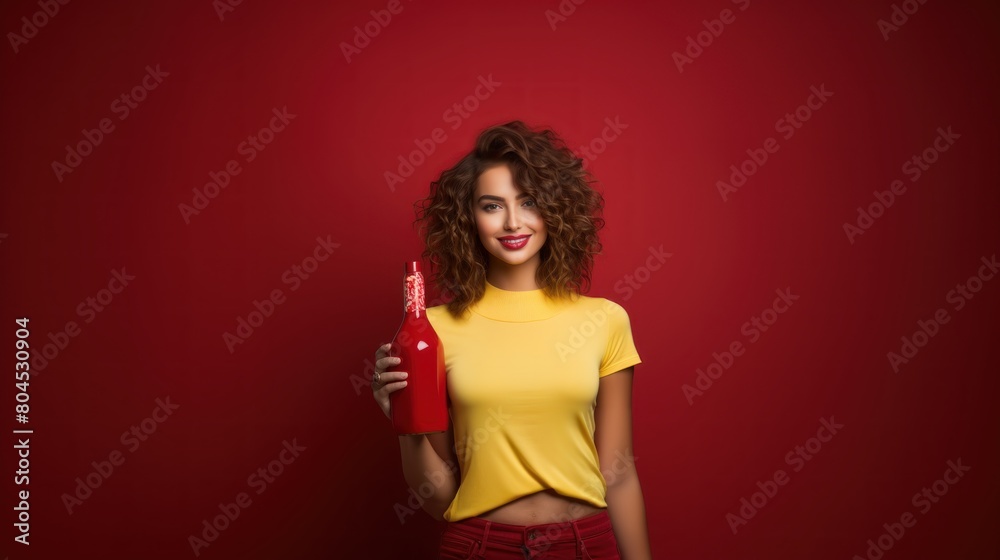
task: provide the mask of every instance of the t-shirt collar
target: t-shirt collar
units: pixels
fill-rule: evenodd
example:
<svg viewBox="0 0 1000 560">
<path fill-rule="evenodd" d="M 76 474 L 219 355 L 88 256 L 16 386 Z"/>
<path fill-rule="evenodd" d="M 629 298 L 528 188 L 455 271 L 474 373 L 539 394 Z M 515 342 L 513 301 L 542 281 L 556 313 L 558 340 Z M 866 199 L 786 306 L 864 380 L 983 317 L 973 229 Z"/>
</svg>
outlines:
<svg viewBox="0 0 1000 560">
<path fill-rule="evenodd" d="M 475 313 L 491 319 L 509 322 L 524 322 L 541 320 L 551 318 L 565 309 L 575 298 L 552 299 L 547 296 L 543 289 L 516 291 L 501 289 L 486 281 L 484 294 L 482 298 L 473 304 L 471 308 Z"/>
</svg>

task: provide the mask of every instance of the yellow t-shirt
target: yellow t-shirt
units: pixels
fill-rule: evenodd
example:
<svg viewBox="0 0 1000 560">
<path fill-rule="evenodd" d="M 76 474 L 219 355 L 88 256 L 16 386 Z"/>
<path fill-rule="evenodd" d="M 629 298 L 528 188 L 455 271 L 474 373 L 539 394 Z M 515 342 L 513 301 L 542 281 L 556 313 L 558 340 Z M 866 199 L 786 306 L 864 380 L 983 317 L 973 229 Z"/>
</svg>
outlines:
<svg viewBox="0 0 1000 560">
<path fill-rule="evenodd" d="M 594 440 L 594 413 L 600 378 L 641 362 L 633 341 L 629 318 L 623 307 L 607 299 L 584 296 L 552 300 L 542 290 L 512 291 L 500 289 L 487 282 L 484 296 L 459 319 L 452 317 L 444 305 L 427 308 L 427 317 L 443 344 L 456 448 L 461 474 L 460 486 L 443 519 L 451 522 L 478 515 L 529 494 L 548 489 L 605 508 L 607 484 L 599 468 L 599 460 Z"/>
</svg>

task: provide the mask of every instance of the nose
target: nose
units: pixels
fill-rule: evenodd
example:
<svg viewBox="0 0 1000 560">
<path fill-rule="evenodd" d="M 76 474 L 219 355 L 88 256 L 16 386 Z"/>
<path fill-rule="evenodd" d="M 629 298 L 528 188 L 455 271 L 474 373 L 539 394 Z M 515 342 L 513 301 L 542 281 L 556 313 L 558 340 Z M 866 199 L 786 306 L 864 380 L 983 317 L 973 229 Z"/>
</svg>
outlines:
<svg viewBox="0 0 1000 560">
<path fill-rule="evenodd" d="M 507 219 L 505 224 L 505 228 L 509 230 L 514 231 L 520 229 L 521 219 L 516 208 L 508 212 Z"/>
</svg>

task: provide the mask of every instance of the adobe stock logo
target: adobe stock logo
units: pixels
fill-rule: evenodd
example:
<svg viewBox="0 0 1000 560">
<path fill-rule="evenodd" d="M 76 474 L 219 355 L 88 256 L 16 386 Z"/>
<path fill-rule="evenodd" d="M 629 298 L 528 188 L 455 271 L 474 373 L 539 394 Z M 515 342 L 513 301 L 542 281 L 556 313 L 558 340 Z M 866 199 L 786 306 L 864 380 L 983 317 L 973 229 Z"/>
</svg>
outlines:
<svg viewBox="0 0 1000 560">
<path fill-rule="evenodd" d="M 902 196 L 906 191 L 907 187 L 902 180 L 896 179 L 890 183 L 889 189 L 882 191 L 873 191 L 874 202 L 869 203 L 866 208 L 858 205 L 856 223 L 845 222 L 842 227 L 850 244 L 854 244 L 857 237 L 865 233 L 874 226 L 876 220 L 883 216 L 894 204 L 897 196 Z M 920 154 L 915 154 L 901 165 L 901 172 L 908 177 L 911 183 L 916 183 L 931 166 L 939 160 L 941 153 L 948 151 L 955 142 L 961 135 L 953 132 L 950 125 L 946 127 L 938 127 L 937 131 L 938 135 L 934 139 Z"/>
<path fill-rule="evenodd" d="M 789 474 L 783 469 L 777 469 L 771 477 L 756 483 L 757 490 L 752 492 L 749 498 L 741 497 L 739 501 L 740 506 L 735 513 L 728 512 L 725 517 L 734 536 L 741 527 L 746 525 L 756 514 L 776 497 L 781 488 L 787 485 L 790 480 Z M 810 437 L 801 445 L 797 445 L 787 452 L 784 457 L 786 464 L 796 473 L 801 471 L 805 466 L 807 461 L 811 461 L 833 437 L 843 429 L 844 425 L 836 422 L 832 415 L 828 418 L 819 418 L 820 426 L 817 430 L 815 437 Z"/>
<path fill-rule="evenodd" d="M 576 151 L 577 156 L 583 159 L 582 165 L 586 169 L 590 163 L 606 151 L 609 145 L 617 140 L 629 125 L 620 121 L 620 117 L 616 116 L 613 120 L 607 117 L 603 120 L 605 124 L 599 136 L 594 137 L 591 141 L 586 144 L 579 146 Z"/>
<path fill-rule="evenodd" d="M 889 40 L 889 33 L 897 31 L 908 22 L 909 16 L 914 15 L 927 0 L 906 0 L 902 2 L 902 7 L 892 3 L 892 10 L 888 21 L 884 19 L 879 19 L 876 23 L 885 41 Z"/>
<path fill-rule="evenodd" d="M 202 188 L 192 188 L 193 197 L 190 205 L 183 203 L 178 203 L 178 209 L 186 225 L 191 223 L 191 217 L 198 215 L 231 183 L 232 179 L 243 171 L 239 160 L 234 158 L 227 161 L 224 165 L 222 170 L 208 172 L 209 182 L 205 183 Z M 235 151 L 241 156 L 244 164 L 249 164 L 274 141 L 278 133 L 284 131 L 297 115 L 289 112 L 286 105 L 280 110 L 276 107 L 272 108 L 272 115 L 266 125 L 260 128 L 255 134 L 249 135 L 235 147 Z"/>
<path fill-rule="evenodd" d="M 416 148 L 397 157 L 398 164 L 395 170 L 387 169 L 383 174 L 386 183 L 391 192 L 395 192 L 397 184 L 402 183 L 414 174 L 416 170 L 426 162 L 428 158 L 436 152 L 438 146 L 447 141 L 448 135 L 443 127 L 435 127 L 426 138 L 414 138 L 413 143 Z M 480 108 L 481 104 L 490 98 L 502 83 L 494 80 L 492 72 L 486 76 L 479 75 L 477 84 L 470 93 L 444 110 L 442 114 L 442 119 L 445 123 L 449 123 L 452 131 L 456 130 Z"/>
<path fill-rule="evenodd" d="M 703 396 L 725 372 L 734 365 L 736 358 L 740 357 L 745 353 L 746 349 L 741 341 L 737 339 L 728 344 L 728 351 L 724 350 L 721 355 L 717 352 L 712 353 L 713 362 L 703 369 L 697 369 L 694 385 L 684 384 L 680 387 L 689 405 L 693 405 L 695 396 Z M 765 308 L 758 316 L 753 316 L 741 326 L 741 333 L 748 338 L 750 344 L 757 342 L 767 330 L 775 324 L 780 315 L 788 311 L 793 304 L 801 296 L 790 292 L 790 287 L 782 290 L 776 288 L 775 292 L 778 296 L 769 307 Z"/>
<path fill-rule="evenodd" d="M 697 58 L 703 54 L 704 50 L 713 44 L 714 40 L 720 37 L 727 25 L 735 22 L 736 17 L 733 11 L 729 9 L 723 9 L 720 13 L 718 19 L 708 20 L 701 20 L 705 29 L 687 37 L 687 44 L 683 53 L 676 51 L 671 56 L 680 74 L 685 64 L 691 64 Z M 750 6 L 750 0 L 732 0 L 732 3 L 738 5 L 740 12 L 744 11 Z"/>
<path fill-rule="evenodd" d="M 370 359 L 366 357 L 363 361 L 364 368 L 362 374 L 353 373 L 349 376 L 348 380 L 351 384 L 355 392 L 356 396 L 360 396 L 364 390 L 367 394 L 371 389 L 371 380 L 375 370 L 374 362 Z M 436 298 L 426 302 L 425 307 L 428 309 L 445 303 L 444 299 L 440 296 Z M 403 345 L 407 344 L 410 335 L 404 333 L 396 342 Z M 448 284 L 447 290 L 454 290 L 456 285 L 445 282 Z M 425 327 L 421 326 L 417 333 L 420 334 Z"/>
<path fill-rule="evenodd" d="M 102 144 L 106 137 L 116 129 L 115 123 L 111 118 L 105 117 L 99 121 L 95 129 L 81 129 L 82 139 L 74 144 L 66 144 L 65 149 L 66 154 L 62 161 L 55 160 L 51 161 L 51 167 L 58 181 L 62 184 L 65 176 L 76 170 L 83 162 L 85 158 L 94 153 L 95 149 Z M 118 117 L 119 122 L 126 120 L 139 105 L 145 101 L 150 92 L 156 89 L 170 74 L 160 69 L 160 64 L 154 67 L 147 65 L 145 69 L 146 73 L 137 85 L 130 90 L 121 94 L 110 103 L 109 110 Z"/>
<path fill-rule="evenodd" d="M 111 270 L 109 279 L 106 288 L 99 289 L 96 293 L 81 300 L 75 309 L 77 313 L 83 320 L 83 324 L 90 324 L 102 312 L 109 307 L 116 297 L 124 291 L 131 281 L 135 280 L 135 276 L 127 273 L 125 266 L 117 270 Z M 38 377 L 56 357 L 66 350 L 73 338 L 79 336 L 82 331 L 81 325 L 72 320 L 66 322 L 62 328 L 57 329 L 55 333 L 50 331 L 47 336 L 50 342 L 36 345 L 31 349 L 31 366 L 34 370 L 33 376 Z"/>
<path fill-rule="evenodd" d="M 561 0 L 557 6 L 558 12 L 549 8 L 544 12 L 544 16 L 553 31 L 557 29 L 557 23 L 567 22 L 567 18 L 576 12 L 577 6 L 581 5 L 587 0 Z"/>
<path fill-rule="evenodd" d="M 407 521 L 407 517 L 412 515 L 446 483 L 453 483 L 456 479 L 455 475 L 460 473 L 460 467 L 449 460 L 445 460 L 444 465 L 444 470 L 424 471 L 425 481 L 415 489 L 407 488 L 409 497 L 405 503 L 397 501 L 393 508 L 401 525 Z M 489 410 L 489 416 L 481 426 L 465 434 L 464 438 L 456 437 L 455 446 L 456 456 L 460 462 L 470 451 L 475 451 L 503 427 L 512 416 L 502 412 L 502 405 Z"/>
<path fill-rule="evenodd" d="M 904 335 L 900 336 L 901 343 L 899 353 L 893 351 L 887 352 L 887 359 L 894 372 L 898 373 L 902 365 L 906 365 L 917 356 L 920 349 L 928 345 L 931 339 L 941 331 L 943 325 L 951 321 L 951 317 L 946 308 L 942 307 L 937 309 L 929 320 L 919 319 L 915 322 L 918 328 L 910 336 Z M 955 312 L 960 311 L 983 289 L 986 283 L 994 278 L 1000 270 L 1000 263 L 994 253 L 989 260 L 985 255 L 979 260 L 982 264 L 975 273 L 956 285 L 945 295 L 945 301 L 952 304 Z"/>
<path fill-rule="evenodd" d="M 636 464 L 638 457 L 633 454 L 633 450 L 629 447 L 624 454 L 620 450 L 615 450 L 615 459 L 611 464 L 606 466 L 602 464 L 600 477 L 591 477 L 584 487 L 593 489 L 597 494 L 605 495 L 606 491 L 618 482 L 619 477 L 628 478 L 636 476 Z M 573 503 L 563 512 L 558 512 L 538 520 L 535 524 L 543 524 L 548 525 L 545 531 L 537 536 L 535 550 L 542 555 L 537 558 L 547 558 L 546 551 L 556 544 L 559 533 L 567 529 L 571 529 L 573 522 L 581 517 L 583 507 L 577 503 Z"/>
<path fill-rule="evenodd" d="M 107 456 L 107 460 L 91 461 L 92 472 L 75 479 L 76 485 L 72 493 L 63 493 L 61 498 L 69 516 L 74 513 L 73 508 L 81 505 L 93 495 L 113 473 L 125 463 L 126 457 L 120 450 L 114 449 Z M 148 417 L 121 434 L 120 443 L 128 448 L 129 453 L 135 453 L 146 440 L 156 432 L 159 426 L 172 416 L 175 411 L 180 408 L 177 404 L 172 403 L 169 396 L 155 399 L 156 406 Z"/>
<path fill-rule="evenodd" d="M 241 4 L 243 0 L 213 0 L 212 5 L 216 13 L 219 18 L 220 22 L 224 21 L 224 18 L 227 12 L 233 12 L 237 6 Z"/>
<path fill-rule="evenodd" d="M 248 492 L 238 492 L 234 498 L 233 502 L 217 504 L 219 513 L 202 521 L 200 536 L 193 533 L 188 536 L 187 540 L 195 557 L 200 556 L 202 549 L 210 547 L 220 536 L 222 532 L 227 530 L 241 515 L 243 511 L 253 505 L 253 500 Z M 290 443 L 287 439 L 282 442 L 283 447 L 276 457 L 249 475 L 246 482 L 249 487 L 255 489 L 255 493 L 259 495 L 263 493 L 285 472 L 285 467 L 292 465 L 306 448 L 297 444 L 297 438 L 293 438 Z"/>
<path fill-rule="evenodd" d="M 734 164 L 729 167 L 731 171 L 728 182 L 721 180 L 716 181 L 716 187 L 723 201 L 727 202 L 731 193 L 735 193 L 747 183 L 748 179 L 757 173 L 769 160 L 769 154 L 774 154 L 781 148 L 775 137 L 767 137 L 760 148 L 747 148 L 746 153 L 749 157 L 738 165 Z M 820 87 L 810 86 L 810 93 L 805 102 L 797 107 L 794 112 L 787 113 L 776 121 L 774 127 L 775 131 L 782 134 L 784 140 L 790 140 L 802 126 L 812 118 L 814 114 L 824 107 L 834 93 L 825 89 L 825 83 L 821 83 Z"/>
<path fill-rule="evenodd" d="M 667 259 L 673 256 L 673 253 L 665 252 L 662 244 L 658 247 L 648 246 L 649 256 L 646 257 L 644 264 L 637 266 L 631 274 L 627 274 L 621 279 L 615 282 L 614 286 L 614 291 L 622 295 L 622 301 L 628 301 L 633 296 L 635 292 L 641 289 L 643 285 L 650 281 L 652 277 L 652 273 L 661 269 Z"/>
<path fill-rule="evenodd" d="M 953 461 L 948 459 L 942 477 L 913 495 L 911 501 L 912 505 L 919 510 L 922 515 L 926 515 L 936 503 L 949 492 L 950 488 L 959 482 L 972 467 L 963 464 L 960 457 Z M 867 541 L 868 546 L 864 557 L 855 554 L 851 560 L 879 560 L 906 534 L 907 530 L 914 527 L 917 522 L 917 517 L 909 511 L 904 511 L 900 516 L 898 522 L 883 523 L 884 532 L 875 538 Z"/>
<path fill-rule="evenodd" d="M 609 320 L 609 315 L 613 313 L 617 315 L 625 312 L 620 303 L 607 299 L 598 310 L 591 310 L 586 313 L 587 319 L 570 329 L 567 336 L 556 343 L 555 348 L 562 362 L 566 362 L 568 357 L 585 346 L 589 339 L 599 334 L 606 334 L 607 330 L 602 328 Z M 617 293 L 623 294 L 622 301 L 627 301 L 645 284 L 650 281 L 654 272 L 662 268 L 665 261 L 674 254 L 665 252 L 662 244 L 658 247 L 648 246 L 649 255 L 645 259 L 644 264 L 637 266 L 631 274 L 625 274 L 623 278 L 614 283 L 614 288 Z"/>
<path fill-rule="evenodd" d="M 234 353 L 238 345 L 245 343 L 253 334 L 256 328 L 261 327 L 266 319 L 271 317 L 275 312 L 277 307 L 287 301 L 285 293 L 281 288 L 274 288 L 263 301 L 253 300 L 252 304 L 254 309 L 247 314 L 246 319 L 241 316 L 236 317 L 235 334 L 226 331 L 222 333 L 222 338 L 230 354 Z M 280 277 L 283 284 L 290 286 L 289 292 L 295 292 L 300 288 L 304 281 L 310 278 L 318 269 L 320 264 L 328 260 L 335 249 L 339 248 L 340 244 L 332 241 L 330 234 L 325 237 L 316 237 L 317 244 L 313 249 L 312 254 L 304 258 L 301 262 L 294 264 L 283 272 Z"/>
<path fill-rule="evenodd" d="M 390 0 L 384 9 L 370 11 L 371 19 L 362 26 L 354 26 L 354 33 L 351 44 L 343 40 L 340 44 L 340 48 L 348 64 L 352 62 L 351 57 L 361 54 L 362 50 L 371 44 L 372 40 L 379 35 L 391 23 L 393 16 L 401 13 L 404 9 L 399 0 Z"/>
<path fill-rule="evenodd" d="M 33 13 L 30 18 L 26 16 L 21 18 L 22 25 L 20 31 L 20 35 L 14 32 L 8 32 L 7 37 L 15 54 L 19 52 L 20 46 L 27 44 L 29 40 L 36 37 L 41 28 L 45 27 L 60 11 L 61 6 L 68 4 L 70 0 L 40 0 L 36 3 L 41 9 Z"/>
<path fill-rule="evenodd" d="M 587 319 L 578 325 L 572 327 L 569 331 L 568 336 L 556 343 L 555 348 L 562 362 L 566 362 L 568 357 L 586 345 L 587 340 L 599 334 L 608 332 L 602 328 L 609 320 L 609 313 L 615 313 L 617 309 L 621 309 L 620 305 L 610 300 L 606 300 L 600 309 L 586 311 Z"/>
<path fill-rule="evenodd" d="M 409 516 L 415 515 L 417 511 L 421 509 L 426 501 L 434 495 L 435 491 L 450 481 L 453 482 L 460 477 L 460 467 L 449 460 L 445 460 L 443 470 L 424 471 L 423 475 L 426 480 L 415 490 L 411 488 L 406 489 L 410 496 L 405 503 L 399 501 L 394 504 L 393 509 L 401 526 L 405 524 Z"/>
</svg>

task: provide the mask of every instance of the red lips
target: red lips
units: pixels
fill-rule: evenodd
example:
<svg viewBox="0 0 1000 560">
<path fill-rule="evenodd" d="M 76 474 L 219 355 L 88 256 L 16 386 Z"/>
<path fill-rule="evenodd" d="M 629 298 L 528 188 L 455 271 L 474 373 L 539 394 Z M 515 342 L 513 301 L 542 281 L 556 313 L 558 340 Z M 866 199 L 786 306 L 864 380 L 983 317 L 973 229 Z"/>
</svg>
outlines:
<svg viewBox="0 0 1000 560">
<path fill-rule="evenodd" d="M 530 235 L 526 235 L 522 236 L 508 236 L 500 238 L 502 248 L 509 250 L 518 250 L 526 246 Z"/>
</svg>

